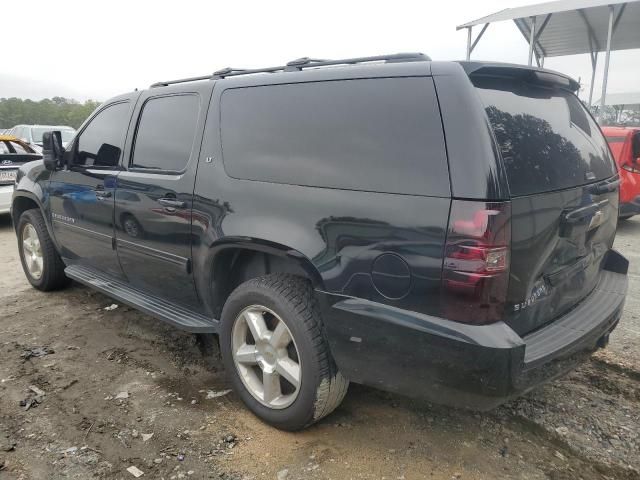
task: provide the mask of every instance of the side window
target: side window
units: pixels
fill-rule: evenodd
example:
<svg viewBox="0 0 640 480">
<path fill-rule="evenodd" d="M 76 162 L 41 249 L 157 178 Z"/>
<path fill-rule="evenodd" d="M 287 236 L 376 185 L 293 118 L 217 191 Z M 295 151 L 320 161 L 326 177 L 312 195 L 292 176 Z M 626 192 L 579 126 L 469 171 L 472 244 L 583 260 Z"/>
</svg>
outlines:
<svg viewBox="0 0 640 480">
<path fill-rule="evenodd" d="M 112 168 L 118 165 L 124 143 L 126 131 L 129 121 L 129 106 L 127 102 L 112 104 L 99 112 L 91 121 L 79 136 L 75 146 L 74 165 L 89 167 L 108 167 Z"/>
<path fill-rule="evenodd" d="M 637 159 L 640 158 L 640 132 L 636 132 L 634 136 L 633 137 L 632 146 L 632 150 L 633 158 Z"/>
<path fill-rule="evenodd" d="M 196 132 L 197 121 L 199 115 L 200 103 L 198 95 L 176 95 L 172 96 L 150 98 L 143 107 L 138 124 L 131 167 L 168 171 L 180 171 L 184 169 L 191 155 Z"/>
<path fill-rule="evenodd" d="M 223 93 L 221 103 L 221 134 L 225 169 L 234 178 L 290 184 L 381 192 L 439 196 L 449 196 L 449 177 L 441 119 L 432 79 L 426 77 L 328 81 L 229 89 Z"/>
</svg>

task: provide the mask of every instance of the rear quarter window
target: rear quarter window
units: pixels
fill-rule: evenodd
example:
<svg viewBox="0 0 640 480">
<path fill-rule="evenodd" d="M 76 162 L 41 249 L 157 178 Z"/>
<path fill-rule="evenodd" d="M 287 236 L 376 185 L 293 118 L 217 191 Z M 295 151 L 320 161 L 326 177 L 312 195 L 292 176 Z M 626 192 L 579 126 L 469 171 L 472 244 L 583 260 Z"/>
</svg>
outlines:
<svg viewBox="0 0 640 480">
<path fill-rule="evenodd" d="M 567 91 L 534 85 L 519 81 L 506 79 L 480 78 L 473 81 L 483 102 L 501 152 L 507 175 L 512 196 L 520 196 L 565 189 L 590 183 L 610 177 L 617 173 L 606 142 L 598 126 L 576 96 Z"/>
<path fill-rule="evenodd" d="M 411 77 L 332 81 L 236 88 L 224 91 L 221 102 L 221 132 L 225 170 L 234 178 L 300 185 L 394 193 L 446 196 L 450 193 L 448 171 L 442 128 L 433 81 L 427 77 Z"/>
</svg>

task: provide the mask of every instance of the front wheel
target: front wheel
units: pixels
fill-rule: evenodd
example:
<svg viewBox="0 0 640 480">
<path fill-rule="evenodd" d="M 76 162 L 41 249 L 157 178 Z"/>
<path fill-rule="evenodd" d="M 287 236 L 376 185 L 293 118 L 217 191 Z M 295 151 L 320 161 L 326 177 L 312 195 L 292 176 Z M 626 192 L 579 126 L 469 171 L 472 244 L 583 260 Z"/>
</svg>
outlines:
<svg viewBox="0 0 640 480">
<path fill-rule="evenodd" d="M 348 382 L 338 371 L 322 332 L 320 314 L 314 298 L 311 286 L 307 280 L 292 275 L 280 274 L 271 274 L 247 281 L 232 292 L 223 309 L 220 337 L 222 357 L 235 391 L 252 412 L 266 422 L 278 428 L 291 431 L 305 428 L 332 412 L 340 403 L 347 392 Z"/>
<path fill-rule="evenodd" d="M 40 211 L 36 209 L 26 210 L 20 217 L 17 229 L 19 253 L 23 269 L 28 280 L 35 288 L 44 291 L 59 289 L 67 285 L 70 281 L 64 273 L 65 266 L 60 257 L 47 230 L 44 219 Z"/>
</svg>

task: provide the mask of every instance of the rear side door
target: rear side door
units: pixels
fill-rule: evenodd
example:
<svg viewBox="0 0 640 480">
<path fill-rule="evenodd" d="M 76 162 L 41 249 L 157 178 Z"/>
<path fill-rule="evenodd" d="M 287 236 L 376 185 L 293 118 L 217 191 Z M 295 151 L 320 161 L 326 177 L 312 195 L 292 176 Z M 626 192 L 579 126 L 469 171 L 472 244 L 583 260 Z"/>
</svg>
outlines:
<svg viewBox="0 0 640 480">
<path fill-rule="evenodd" d="M 62 255 L 67 264 L 78 264 L 95 268 L 116 276 L 122 276 L 114 246 L 114 230 L 113 221 L 115 184 L 117 176 L 120 172 L 120 162 L 135 100 L 131 98 L 114 102 L 103 106 L 88 120 L 72 144 L 68 145 L 65 155 L 66 168 L 52 172 L 49 185 L 50 211 L 54 234 Z"/>
<path fill-rule="evenodd" d="M 203 128 L 212 87 L 211 81 L 188 87 L 163 87 L 145 92 L 139 101 L 135 114 L 135 133 L 124 165 L 125 169 L 119 176 L 115 197 L 115 219 L 118 256 L 124 272 L 132 286 L 195 309 L 200 307 L 193 280 L 191 254 L 192 243 L 191 224 L 192 199 Z"/>
</svg>

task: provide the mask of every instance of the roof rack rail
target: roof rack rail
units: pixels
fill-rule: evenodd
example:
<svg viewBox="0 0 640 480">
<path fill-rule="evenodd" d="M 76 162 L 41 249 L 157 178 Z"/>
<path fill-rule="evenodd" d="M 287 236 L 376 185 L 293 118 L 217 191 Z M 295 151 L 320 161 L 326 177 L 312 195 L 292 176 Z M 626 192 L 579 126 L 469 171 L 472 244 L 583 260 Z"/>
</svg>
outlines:
<svg viewBox="0 0 640 480">
<path fill-rule="evenodd" d="M 282 66 L 251 69 L 240 69 L 228 67 L 216 71 L 211 75 L 156 82 L 149 87 L 153 88 L 194 81 L 223 79 L 227 77 L 260 73 L 271 73 L 280 72 L 301 71 L 305 68 L 344 65 L 350 65 L 362 63 L 378 62 L 395 63 L 418 61 L 431 61 L 430 57 L 422 53 L 398 53 L 398 54 L 364 57 L 360 57 L 337 60 L 324 60 L 305 57 L 293 60 Z"/>
<path fill-rule="evenodd" d="M 301 70 L 303 67 L 313 63 L 317 64 L 320 63 L 328 62 L 331 60 L 318 59 L 314 59 L 307 57 L 303 57 L 291 61 L 286 64 L 285 71 L 292 71 Z"/>
<path fill-rule="evenodd" d="M 167 86 L 173 84 L 189 82 L 196 81 L 211 79 L 211 75 L 206 76 L 192 77 L 181 79 L 167 81 L 163 81 L 157 82 L 151 85 L 150 84 L 150 88 L 154 88 L 158 87 Z"/>
</svg>

